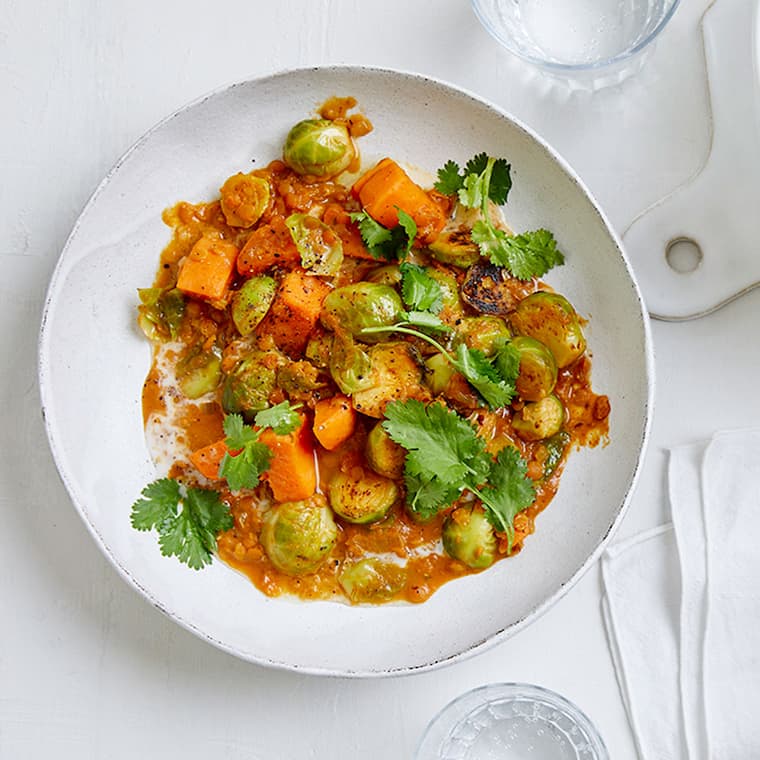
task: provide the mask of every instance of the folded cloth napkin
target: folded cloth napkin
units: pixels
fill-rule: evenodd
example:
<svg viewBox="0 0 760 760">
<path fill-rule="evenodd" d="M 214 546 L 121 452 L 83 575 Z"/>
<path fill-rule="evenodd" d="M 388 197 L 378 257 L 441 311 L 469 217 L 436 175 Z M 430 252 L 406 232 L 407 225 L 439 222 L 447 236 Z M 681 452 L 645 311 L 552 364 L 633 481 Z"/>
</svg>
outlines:
<svg viewBox="0 0 760 760">
<path fill-rule="evenodd" d="M 760 431 L 719 432 L 709 442 L 672 449 L 668 474 L 672 523 L 610 547 L 601 560 L 604 592 L 603 607 L 612 657 L 641 760 L 749 760 L 760 757 L 760 492 Z"/>
</svg>

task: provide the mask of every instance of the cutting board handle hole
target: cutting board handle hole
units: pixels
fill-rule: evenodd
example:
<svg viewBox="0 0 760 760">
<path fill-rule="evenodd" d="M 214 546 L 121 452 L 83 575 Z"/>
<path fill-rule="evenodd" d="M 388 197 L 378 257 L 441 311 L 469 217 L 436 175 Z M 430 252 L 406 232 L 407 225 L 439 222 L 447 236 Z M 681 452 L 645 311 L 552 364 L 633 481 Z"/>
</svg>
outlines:
<svg viewBox="0 0 760 760">
<path fill-rule="evenodd" d="M 665 251 L 665 257 L 667 262 L 671 269 L 681 274 L 688 274 L 693 272 L 701 265 L 703 258 L 703 253 L 701 248 L 697 242 L 689 237 L 681 236 L 671 240 L 668 244 Z"/>
</svg>

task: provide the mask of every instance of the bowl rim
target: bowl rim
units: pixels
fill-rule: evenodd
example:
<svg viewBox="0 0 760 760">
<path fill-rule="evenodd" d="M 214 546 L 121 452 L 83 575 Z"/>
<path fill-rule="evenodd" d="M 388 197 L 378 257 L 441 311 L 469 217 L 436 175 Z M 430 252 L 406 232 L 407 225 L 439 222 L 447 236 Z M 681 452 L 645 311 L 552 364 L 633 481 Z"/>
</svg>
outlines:
<svg viewBox="0 0 760 760">
<path fill-rule="evenodd" d="M 558 74 L 566 74 L 590 72 L 597 72 L 623 62 L 632 58 L 642 51 L 656 39 L 671 19 L 680 3 L 680 0 L 673 0 L 671 5 L 654 28 L 633 46 L 611 56 L 588 63 L 564 63 L 528 54 L 512 43 L 511 37 L 498 32 L 487 18 L 483 10 L 484 0 L 471 0 L 473 10 L 484 29 L 510 53 L 536 66 Z"/>
<path fill-rule="evenodd" d="M 37 358 L 41 410 L 49 446 L 60 478 L 77 512 L 100 549 L 124 580 L 167 617 L 201 639 L 236 657 L 261 666 L 319 676 L 361 678 L 377 678 L 422 673 L 462 661 L 485 651 L 515 634 L 539 618 L 567 593 L 596 562 L 625 515 L 641 471 L 651 431 L 654 397 L 654 356 L 649 318 L 638 283 L 621 241 L 593 194 L 566 160 L 530 127 L 493 102 L 467 89 L 430 75 L 389 67 L 347 63 L 319 66 L 305 66 L 286 68 L 221 85 L 177 108 L 139 136 L 119 158 L 98 184 L 81 210 L 59 255 L 46 292 L 39 332 Z M 522 617 L 459 652 L 419 664 L 385 669 L 343 669 L 331 667 L 304 666 L 258 656 L 226 643 L 208 633 L 157 599 L 115 556 L 89 517 L 62 465 L 63 460 L 51 413 L 54 406 L 49 371 L 50 336 L 48 328 L 59 280 L 63 276 L 65 256 L 75 239 L 84 217 L 128 158 L 157 131 L 184 112 L 237 87 L 317 72 L 354 73 L 397 77 L 435 85 L 445 90 L 451 91 L 493 111 L 530 137 L 555 161 L 591 204 L 615 246 L 630 280 L 639 307 L 644 340 L 646 387 L 645 419 L 635 464 L 625 488 L 624 496 L 607 531 L 596 547 L 569 579 Z"/>
</svg>

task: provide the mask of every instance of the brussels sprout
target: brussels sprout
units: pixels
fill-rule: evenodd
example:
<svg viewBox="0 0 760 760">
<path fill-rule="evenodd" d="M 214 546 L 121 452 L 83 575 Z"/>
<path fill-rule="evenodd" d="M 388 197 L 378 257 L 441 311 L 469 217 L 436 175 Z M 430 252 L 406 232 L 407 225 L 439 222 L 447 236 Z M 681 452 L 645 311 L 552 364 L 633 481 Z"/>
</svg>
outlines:
<svg viewBox="0 0 760 760">
<path fill-rule="evenodd" d="M 503 319 L 495 316 L 486 315 L 477 317 L 465 317 L 460 320 L 456 328 L 457 337 L 461 340 L 470 348 L 479 350 L 488 357 L 492 357 L 507 341 L 511 335 L 510 331 Z"/>
<path fill-rule="evenodd" d="M 473 308 L 481 313 L 499 315 L 505 315 L 512 310 L 517 302 L 519 290 L 523 285 L 518 281 L 510 277 L 504 268 L 495 265 L 486 260 L 480 260 L 469 269 L 461 289 L 462 298 Z"/>
<path fill-rule="evenodd" d="M 520 397 L 527 401 L 538 401 L 550 394 L 556 385 L 558 372 L 556 362 L 552 353 L 542 342 L 529 337 L 518 337 L 511 341 L 511 345 L 519 352 L 520 357 L 519 374 L 516 380 L 516 389 Z"/>
<path fill-rule="evenodd" d="M 393 286 L 397 285 L 402 281 L 402 275 L 399 266 L 394 264 L 390 264 L 373 269 L 366 277 L 366 281 L 378 284 Z"/>
<path fill-rule="evenodd" d="M 273 278 L 266 276 L 257 276 L 249 279 L 242 286 L 233 296 L 231 308 L 231 314 L 233 321 L 239 332 L 243 336 L 250 335 L 265 316 L 274 298 L 277 284 Z"/>
<path fill-rule="evenodd" d="M 383 427 L 382 422 L 378 422 L 370 432 L 367 438 L 365 452 L 367 462 L 373 471 L 382 476 L 393 479 L 399 479 L 403 474 L 406 455 L 405 449 L 393 441 Z"/>
<path fill-rule="evenodd" d="M 326 386 L 326 382 L 320 374 L 319 369 L 308 361 L 289 361 L 277 370 L 277 386 L 283 390 L 292 397 L 310 393 Z"/>
<path fill-rule="evenodd" d="M 370 388 L 373 383 L 371 372 L 372 367 L 369 355 L 355 342 L 350 334 L 336 331 L 332 344 L 332 351 L 329 357 L 329 371 L 334 381 L 345 395 L 351 395 L 359 391 Z"/>
<path fill-rule="evenodd" d="M 427 370 L 426 375 L 426 382 L 435 396 L 444 393 L 448 387 L 451 379 L 456 371 L 449 360 L 442 353 L 437 353 L 427 358 L 425 362 Z"/>
<path fill-rule="evenodd" d="M 222 393 L 222 407 L 226 413 L 241 413 L 247 421 L 251 421 L 254 415 L 269 406 L 269 397 L 276 385 L 276 370 L 277 362 L 271 357 L 277 357 L 277 353 L 258 350 L 254 350 L 237 364 L 225 380 Z"/>
<path fill-rule="evenodd" d="M 578 316 L 571 304 L 562 295 L 546 292 L 536 292 L 520 301 L 510 319 L 513 327 L 518 334 L 531 337 L 545 344 L 553 354 L 559 368 L 566 367 L 584 353 L 586 345 Z"/>
<path fill-rule="evenodd" d="M 548 438 L 554 435 L 560 431 L 565 420 L 565 410 L 561 401 L 555 395 L 550 395 L 540 400 L 527 404 L 513 416 L 512 426 L 516 433 L 525 441 L 535 441 Z"/>
<path fill-rule="evenodd" d="M 483 218 L 479 208 L 468 208 L 457 202 L 453 216 L 439 234 L 428 247 L 432 257 L 443 263 L 466 269 L 480 259 L 480 251 L 478 246 L 472 239 L 471 233 L 474 225 Z"/>
<path fill-rule="evenodd" d="M 333 335 L 328 333 L 312 335 L 309 340 L 305 349 L 305 357 L 315 365 L 323 369 L 327 369 L 330 363 L 330 357 L 332 352 L 333 342 Z"/>
<path fill-rule="evenodd" d="M 315 275 L 330 276 L 337 274 L 343 261 L 343 248 L 341 240 L 335 232 L 327 225 L 316 218 L 307 214 L 297 213 L 290 215 L 285 222 L 300 255 L 303 268 Z"/>
<path fill-rule="evenodd" d="M 161 340 L 176 339 L 185 308 L 185 300 L 181 291 L 176 288 L 165 290 L 158 288 L 145 288 L 137 290 L 141 304 L 138 308 L 138 324 L 146 336 L 151 340 Z"/>
<path fill-rule="evenodd" d="M 389 326 L 401 320 L 403 309 L 400 297 L 391 286 L 365 282 L 361 282 L 335 289 L 324 300 L 321 315 L 322 324 L 329 329 L 339 327 L 366 342 L 377 342 L 388 338 L 387 334 L 362 335 L 363 328 Z"/>
<path fill-rule="evenodd" d="M 337 539 L 337 527 L 323 496 L 317 495 L 309 499 L 295 502 L 285 502 L 273 507 L 266 512 L 263 518 L 260 541 L 269 559 L 276 568 L 289 575 L 300 575 L 316 571 L 332 549 Z"/>
<path fill-rule="evenodd" d="M 548 479 L 555 471 L 561 460 L 566 448 L 570 441 L 570 434 L 565 431 L 560 431 L 546 440 L 543 444 L 546 450 L 546 456 L 543 462 L 543 480 Z"/>
<path fill-rule="evenodd" d="M 459 288 L 456 279 L 451 275 L 438 268 L 432 267 L 426 267 L 425 272 L 441 286 L 443 307 L 457 313 L 462 310 L 462 304 L 459 295 Z"/>
<path fill-rule="evenodd" d="M 283 150 L 283 158 L 286 164 L 297 173 L 303 175 L 311 175 L 324 178 L 338 175 L 349 167 L 355 156 L 355 148 L 348 131 L 344 125 L 328 120 L 309 119 L 299 122 L 288 133 Z"/>
<path fill-rule="evenodd" d="M 488 568 L 495 560 L 497 555 L 497 540 L 492 526 L 482 509 L 478 507 L 469 508 L 461 507 L 456 509 L 446 517 L 442 530 L 442 540 L 444 548 L 448 555 L 472 568 L 480 569 Z"/>
<path fill-rule="evenodd" d="M 191 399 L 196 399 L 214 390 L 218 385 L 221 379 L 221 359 L 218 350 L 205 351 L 198 348 L 189 350 L 187 355 L 180 360 L 177 365 L 177 378 L 179 387 L 185 396 Z"/>
<path fill-rule="evenodd" d="M 343 565 L 338 580 L 350 601 L 354 603 L 375 603 L 389 600 L 403 588 L 406 582 L 406 571 L 404 567 L 372 557 L 368 557 L 359 561 Z"/>
<path fill-rule="evenodd" d="M 431 400 L 431 394 L 427 387 L 422 384 L 423 370 L 424 366 L 418 352 L 411 344 L 399 341 L 380 344 L 370 347 L 369 354 L 371 369 L 368 388 L 353 393 L 354 408 L 365 415 L 376 418 L 382 418 L 386 405 L 393 400 L 403 400 L 411 398 L 426 402 Z"/>
<path fill-rule="evenodd" d="M 329 502 L 334 512 L 348 522 L 359 524 L 365 524 L 378 521 L 384 517 L 399 497 L 399 489 L 393 481 L 373 473 L 355 468 L 347 473 L 338 472 L 329 482 L 327 488 Z"/>
<path fill-rule="evenodd" d="M 220 189 L 221 199 L 220 205 L 228 225 L 243 228 L 250 228 L 258 221 L 270 204 L 271 194 L 269 183 L 265 178 L 248 174 L 239 173 L 228 178 Z"/>
</svg>

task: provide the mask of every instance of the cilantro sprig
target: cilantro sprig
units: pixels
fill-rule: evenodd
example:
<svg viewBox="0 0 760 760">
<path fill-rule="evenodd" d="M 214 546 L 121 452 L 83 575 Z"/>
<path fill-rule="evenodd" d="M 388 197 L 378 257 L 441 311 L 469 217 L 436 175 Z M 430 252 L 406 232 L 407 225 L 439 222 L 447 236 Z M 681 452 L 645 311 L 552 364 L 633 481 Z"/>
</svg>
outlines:
<svg viewBox="0 0 760 760">
<path fill-rule="evenodd" d="M 424 404 L 418 400 L 393 401 L 386 407 L 383 427 L 391 438 L 407 451 L 404 474 L 409 507 L 423 519 L 428 519 L 442 509 L 452 505 L 466 490 L 481 500 L 487 517 L 495 529 L 506 534 L 510 552 L 514 535 L 514 517 L 535 501 L 535 486 L 527 474 L 527 465 L 516 449 L 509 447 L 501 450 L 495 459 L 486 451 L 486 444 L 473 425 L 455 412 L 440 404 Z"/>
<path fill-rule="evenodd" d="M 478 246 L 482 255 L 486 257 L 495 265 L 504 267 L 516 278 L 526 280 L 542 276 L 553 267 L 564 263 L 564 256 L 557 248 L 556 240 L 550 231 L 542 229 L 511 235 L 493 225 L 489 204 L 504 205 L 512 185 L 510 164 L 504 159 L 497 159 L 481 153 L 471 159 L 462 171 L 454 161 L 449 161 L 439 170 L 435 189 L 447 195 L 456 194 L 460 203 L 465 207 L 479 209 L 481 218 L 474 224 L 471 233 L 472 239 Z"/>
<path fill-rule="evenodd" d="M 268 470 L 271 463 L 272 451 L 266 444 L 260 441 L 260 432 L 265 428 L 272 428 L 277 435 L 285 435 L 296 429 L 302 421 L 297 411 L 300 405 L 292 406 L 287 400 L 257 413 L 254 419 L 256 428 L 246 425 L 241 414 L 229 414 L 224 417 L 223 428 L 226 436 L 225 445 L 228 450 L 220 462 L 219 477 L 226 479 L 231 491 L 236 492 L 242 489 L 253 489 L 259 484 L 262 474 Z"/>
<path fill-rule="evenodd" d="M 368 334 L 393 331 L 411 335 L 427 342 L 438 350 L 456 370 L 460 372 L 492 409 L 503 407 L 510 403 L 515 393 L 515 384 L 519 371 L 519 353 L 509 342 L 500 346 L 494 358 L 490 360 L 481 350 L 469 348 L 465 343 L 460 343 L 453 355 L 432 337 L 410 326 L 409 320 L 386 326 L 365 328 L 360 332 Z"/>
<path fill-rule="evenodd" d="M 417 234 L 417 226 L 413 218 L 402 209 L 397 207 L 399 225 L 391 229 L 385 227 L 376 221 L 365 211 L 350 213 L 350 219 L 358 226 L 362 239 L 371 255 L 377 259 L 393 260 L 406 258 L 410 251 Z"/>
<path fill-rule="evenodd" d="M 401 288 L 402 298 L 409 311 L 404 313 L 404 319 L 402 324 L 441 331 L 448 331 L 449 329 L 438 316 L 443 307 L 443 292 L 439 283 L 428 274 L 423 267 L 405 262 L 399 266 L 402 277 Z"/>
<path fill-rule="evenodd" d="M 141 498 L 134 503 L 131 513 L 131 523 L 134 528 L 141 531 L 157 529 L 161 553 L 165 556 L 176 556 L 178 560 L 197 570 L 211 563 L 213 554 L 217 548 L 216 535 L 221 531 L 231 529 L 233 522 L 229 509 L 216 491 L 197 488 L 185 488 L 174 479 L 164 478 L 155 481 L 143 489 Z"/>
</svg>

